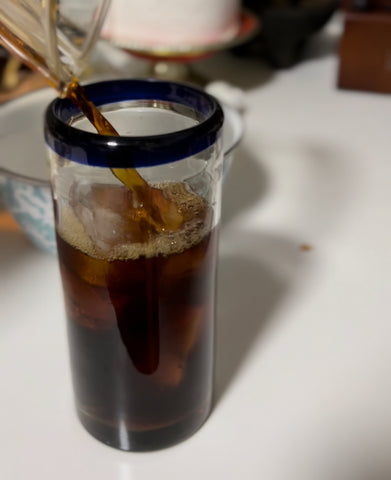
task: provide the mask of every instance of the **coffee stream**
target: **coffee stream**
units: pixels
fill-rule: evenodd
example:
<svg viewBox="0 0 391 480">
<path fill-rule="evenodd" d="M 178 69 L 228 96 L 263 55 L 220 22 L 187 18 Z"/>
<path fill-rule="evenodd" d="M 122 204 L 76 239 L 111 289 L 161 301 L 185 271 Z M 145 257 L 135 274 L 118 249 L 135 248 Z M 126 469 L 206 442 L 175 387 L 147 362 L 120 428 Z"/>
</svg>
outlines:
<svg viewBox="0 0 391 480">
<path fill-rule="evenodd" d="M 125 168 L 113 168 L 112 171 L 115 176 L 135 194 L 138 204 L 137 215 L 140 222 L 144 221 L 157 232 L 168 230 L 173 231 L 177 230 L 183 222 L 183 218 L 176 205 L 166 199 L 163 193 L 160 189 L 150 186 L 135 169 Z M 75 103 L 95 128 L 100 135 L 120 136 L 117 131 L 88 98 L 83 87 L 82 87 L 75 78 L 66 90 L 66 97 Z"/>
</svg>

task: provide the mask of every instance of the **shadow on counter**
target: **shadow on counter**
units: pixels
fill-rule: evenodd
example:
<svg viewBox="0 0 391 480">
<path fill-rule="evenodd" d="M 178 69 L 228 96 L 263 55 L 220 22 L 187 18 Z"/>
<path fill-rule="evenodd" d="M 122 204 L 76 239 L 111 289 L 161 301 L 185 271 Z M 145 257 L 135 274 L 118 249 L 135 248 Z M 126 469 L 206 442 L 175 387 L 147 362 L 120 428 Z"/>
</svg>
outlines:
<svg viewBox="0 0 391 480">
<path fill-rule="evenodd" d="M 262 166 L 260 161 L 252 156 L 242 144 L 235 153 L 235 157 L 228 175 L 224 181 L 222 197 L 221 229 L 224 230 L 224 227 L 232 221 L 236 217 L 261 200 L 265 195 L 268 189 L 268 178 L 267 173 Z"/>
<path fill-rule="evenodd" d="M 216 344 L 215 397 L 215 405 L 219 402 L 232 383 L 245 362 L 255 344 L 261 336 L 266 336 L 269 329 L 274 321 L 275 314 L 291 289 L 303 268 L 305 259 L 304 254 L 293 240 L 267 234 L 247 233 L 241 241 L 239 254 L 224 254 L 220 255 L 219 268 Z M 240 241 L 240 232 L 238 232 L 238 244 Z"/>
<path fill-rule="evenodd" d="M 233 381 L 260 335 L 264 335 L 272 322 L 274 314 L 285 297 L 301 267 L 304 260 L 303 254 L 295 241 L 272 234 L 253 231 L 244 232 L 239 228 L 229 230 L 229 243 L 237 246 L 231 251 L 221 251 L 219 259 L 217 315 L 215 387 L 215 405 L 218 403 Z M 262 201 L 268 190 L 268 177 L 259 160 L 254 158 L 245 148 L 240 147 L 230 173 L 225 182 L 223 193 L 221 236 L 228 235 L 228 225 L 239 218 L 241 214 L 245 215 L 247 210 Z"/>
</svg>

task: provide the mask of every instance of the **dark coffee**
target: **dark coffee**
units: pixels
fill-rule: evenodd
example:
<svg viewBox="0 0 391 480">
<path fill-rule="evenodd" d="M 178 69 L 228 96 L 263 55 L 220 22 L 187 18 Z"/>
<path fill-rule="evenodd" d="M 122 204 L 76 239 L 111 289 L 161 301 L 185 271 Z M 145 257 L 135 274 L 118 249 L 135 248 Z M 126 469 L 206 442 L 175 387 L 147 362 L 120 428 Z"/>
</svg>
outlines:
<svg viewBox="0 0 391 480">
<path fill-rule="evenodd" d="M 178 205 L 185 219 L 181 231 L 153 235 L 149 242 L 118 246 L 119 242 L 111 249 L 97 250 L 90 238 L 83 237 L 76 215 L 70 213 L 70 220 L 57 235 L 58 249 L 66 306 L 74 388 L 78 413 L 83 424 L 90 433 L 107 444 L 126 450 L 149 450 L 173 444 L 191 435 L 207 417 L 211 404 L 213 361 L 213 332 L 217 231 L 207 227 L 210 210 L 205 201 L 185 191 L 180 185 L 159 186 L 170 201 Z M 114 197 L 121 198 L 120 209 L 126 202 L 121 195 L 128 195 L 126 187 L 106 187 L 95 193 L 96 198 L 108 199 L 111 206 L 116 204 Z"/>
</svg>

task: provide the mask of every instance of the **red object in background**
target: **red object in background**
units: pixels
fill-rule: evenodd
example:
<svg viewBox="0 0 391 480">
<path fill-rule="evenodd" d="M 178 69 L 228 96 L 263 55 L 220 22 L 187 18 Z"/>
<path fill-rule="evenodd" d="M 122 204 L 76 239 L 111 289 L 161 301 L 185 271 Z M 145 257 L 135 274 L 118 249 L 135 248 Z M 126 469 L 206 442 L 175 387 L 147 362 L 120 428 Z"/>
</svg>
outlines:
<svg viewBox="0 0 391 480">
<path fill-rule="evenodd" d="M 367 12 L 360 12 L 346 11 L 345 16 L 345 23 L 344 32 L 341 39 L 339 55 L 340 59 L 338 79 L 338 87 L 342 88 L 371 91 L 382 93 L 391 93 L 391 13 L 387 11 L 372 10 Z"/>
</svg>

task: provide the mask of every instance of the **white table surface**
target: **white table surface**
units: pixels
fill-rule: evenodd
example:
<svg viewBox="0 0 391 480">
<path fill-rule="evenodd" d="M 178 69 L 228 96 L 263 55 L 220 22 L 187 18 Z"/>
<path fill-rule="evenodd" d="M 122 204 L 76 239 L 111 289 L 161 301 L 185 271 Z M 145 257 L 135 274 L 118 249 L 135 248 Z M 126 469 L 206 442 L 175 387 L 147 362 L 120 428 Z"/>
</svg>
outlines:
<svg viewBox="0 0 391 480">
<path fill-rule="evenodd" d="M 56 259 L 39 252 L 18 232 L 0 230 L 0 479 L 5 480 L 85 480 L 210 479 L 319 480 L 382 480 L 391 478 L 391 186 L 390 135 L 391 101 L 389 96 L 336 89 L 337 59 L 335 52 L 339 29 L 338 21 L 314 41 L 304 60 L 293 69 L 273 72 L 256 60 L 242 60 L 223 54 L 200 63 L 199 70 L 215 78 L 227 80 L 246 89 L 246 133 L 225 186 L 219 263 L 218 324 L 215 407 L 208 421 L 192 438 L 174 447 L 153 453 L 126 453 L 107 447 L 89 436 L 78 423 L 73 408 L 61 288 Z M 303 251 L 303 243 L 312 248 Z"/>
</svg>

